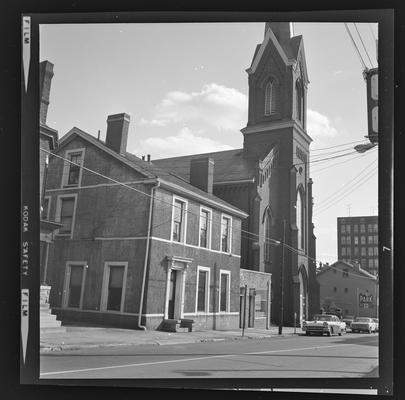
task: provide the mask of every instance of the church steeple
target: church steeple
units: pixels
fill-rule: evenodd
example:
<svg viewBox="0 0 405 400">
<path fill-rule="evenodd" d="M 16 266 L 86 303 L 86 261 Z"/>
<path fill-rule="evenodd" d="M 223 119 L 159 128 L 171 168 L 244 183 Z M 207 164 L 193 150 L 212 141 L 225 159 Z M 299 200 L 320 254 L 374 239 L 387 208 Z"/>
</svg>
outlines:
<svg viewBox="0 0 405 400">
<path fill-rule="evenodd" d="M 265 30 L 264 34 L 265 36 L 267 32 L 269 28 L 270 28 L 276 37 L 281 46 L 288 45 L 290 41 L 291 37 L 290 23 L 288 22 L 266 22 L 265 25 Z"/>
</svg>

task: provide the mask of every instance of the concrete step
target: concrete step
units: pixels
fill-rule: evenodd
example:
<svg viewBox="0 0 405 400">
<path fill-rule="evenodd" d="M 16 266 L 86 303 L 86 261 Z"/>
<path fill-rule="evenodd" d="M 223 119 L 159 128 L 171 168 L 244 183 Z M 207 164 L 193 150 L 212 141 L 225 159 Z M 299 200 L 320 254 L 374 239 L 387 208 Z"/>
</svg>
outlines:
<svg viewBox="0 0 405 400">
<path fill-rule="evenodd" d="M 45 334 L 50 333 L 54 334 L 55 333 L 65 333 L 66 331 L 66 327 L 62 326 L 57 326 L 59 327 L 41 327 L 40 330 L 40 334 Z"/>
</svg>

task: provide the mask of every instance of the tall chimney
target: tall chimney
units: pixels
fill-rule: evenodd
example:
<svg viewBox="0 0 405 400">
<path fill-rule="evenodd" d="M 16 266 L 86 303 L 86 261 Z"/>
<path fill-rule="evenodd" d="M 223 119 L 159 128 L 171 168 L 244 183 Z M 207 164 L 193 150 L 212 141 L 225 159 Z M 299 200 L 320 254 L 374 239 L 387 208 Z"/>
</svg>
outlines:
<svg viewBox="0 0 405 400">
<path fill-rule="evenodd" d="M 214 160 L 209 157 L 203 157 L 199 158 L 191 159 L 190 170 L 190 183 L 195 186 L 207 192 L 212 194 L 213 190 L 214 168 Z"/>
<path fill-rule="evenodd" d="M 126 152 L 127 141 L 129 124 L 130 120 L 130 116 L 124 112 L 119 114 L 109 115 L 107 121 L 106 146 L 118 153 L 123 154 Z"/>
<path fill-rule="evenodd" d="M 50 93 L 51 85 L 51 81 L 54 74 L 53 71 L 53 65 L 50 61 L 44 61 L 40 63 L 40 123 L 46 124 L 47 114 L 49 102 Z"/>
</svg>

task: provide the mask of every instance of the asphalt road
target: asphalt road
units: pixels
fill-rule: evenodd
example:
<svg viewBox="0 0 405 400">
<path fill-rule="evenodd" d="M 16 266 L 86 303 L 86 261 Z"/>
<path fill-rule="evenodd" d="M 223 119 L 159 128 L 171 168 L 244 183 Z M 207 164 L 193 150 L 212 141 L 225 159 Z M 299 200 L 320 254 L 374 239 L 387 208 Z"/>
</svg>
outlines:
<svg viewBox="0 0 405 400">
<path fill-rule="evenodd" d="M 286 378 L 302 378 L 371 377 L 378 376 L 378 334 L 346 334 L 341 337 L 337 336 L 330 337 L 309 336 L 273 337 L 266 339 L 245 339 L 215 342 L 157 346 L 149 345 L 91 349 L 50 353 L 41 355 L 40 360 L 41 379 L 64 378 L 72 379 L 155 378 Z"/>
</svg>

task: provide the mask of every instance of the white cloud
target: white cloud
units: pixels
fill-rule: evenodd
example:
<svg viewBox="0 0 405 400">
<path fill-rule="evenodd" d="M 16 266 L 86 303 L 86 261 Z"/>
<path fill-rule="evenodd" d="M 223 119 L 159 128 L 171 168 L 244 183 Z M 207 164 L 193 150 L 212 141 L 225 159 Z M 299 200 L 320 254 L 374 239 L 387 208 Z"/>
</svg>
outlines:
<svg viewBox="0 0 405 400">
<path fill-rule="evenodd" d="M 150 137 L 139 142 L 136 153 L 139 156 L 146 154 L 151 154 L 152 159 L 164 158 L 178 156 L 226 150 L 232 149 L 231 146 L 223 144 L 212 139 L 202 136 L 203 131 L 192 131 L 187 127 L 183 127 L 177 135 L 166 137 Z"/>
<path fill-rule="evenodd" d="M 141 118 L 138 123 L 138 124 L 142 126 L 143 125 L 161 126 L 165 126 L 169 123 L 168 122 L 167 120 L 162 120 L 156 119 L 148 120 L 144 118 Z"/>
<path fill-rule="evenodd" d="M 245 126 L 247 118 L 247 111 L 248 101 L 247 96 L 235 89 L 214 83 L 203 85 L 201 91 L 188 93 L 179 91 L 174 91 L 167 93 L 156 109 L 154 120 L 159 121 L 169 121 L 173 123 L 194 121 L 193 122 L 207 123 L 220 131 L 225 130 L 239 130 Z"/>
<path fill-rule="evenodd" d="M 322 137 L 332 137 L 336 136 L 337 132 L 335 128 L 331 124 L 329 119 L 327 116 L 323 115 L 316 111 L 308 109 L 307 112 L 307 130 L 310 136 L 314 139 Z"/>
</svg>

